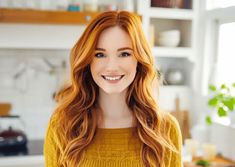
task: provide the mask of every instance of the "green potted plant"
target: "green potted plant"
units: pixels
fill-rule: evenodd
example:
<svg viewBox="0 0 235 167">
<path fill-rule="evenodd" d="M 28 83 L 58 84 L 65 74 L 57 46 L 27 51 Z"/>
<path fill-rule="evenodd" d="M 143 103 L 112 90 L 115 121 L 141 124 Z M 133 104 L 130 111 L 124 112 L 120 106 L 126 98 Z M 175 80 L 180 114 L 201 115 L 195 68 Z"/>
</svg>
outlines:
<svg viewBox="0 0 235 167">
<path fill-rule="evenodd" d="M 218 116 L 221 117 L 226 117 L 230 115 L 229 111 L 230 112 L 234 112 L 235 108 L 235 84 L 234 82 L 231 86 L 225 85 L 227 84 L 223 84 L 218 87 L 217 87 L 214 85 L 209 85 L 209 89 L 212 94 L 208 101 L 208 105 L 216 110 Z M 212 124 L 213 121 L 211 117 L 208 115 L 207 117 L 206 115 L 206 120 L 207 124 Z M 231 120 L 231 117 L 230 118 Z"/>
</svg>

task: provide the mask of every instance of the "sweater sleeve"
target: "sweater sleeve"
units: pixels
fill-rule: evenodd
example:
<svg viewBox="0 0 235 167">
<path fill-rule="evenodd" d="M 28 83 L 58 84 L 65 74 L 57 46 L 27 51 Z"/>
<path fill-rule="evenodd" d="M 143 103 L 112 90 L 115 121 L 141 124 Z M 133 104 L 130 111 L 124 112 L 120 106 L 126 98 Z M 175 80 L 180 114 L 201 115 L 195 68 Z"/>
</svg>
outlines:
<svg viewBox="0 0 235 167">
<path fill-rule="evenodd" d="M 45 163 L 45 167 L 59 167 L 59 153 L 60 155 L 58 144 L 56 144 L 56 137 L 55 132 L 51 123 L 52 122 L 50 122 L 47 129 L 46 135 L 44 141 L 44 155 Z"/>
<path fill-rule="evenodd" d="M 172 151 L 170 154 L 170 159 L 168 167 L 181 167 L 183 166 L 182 157 L 182 137 L 180 128 L 178 122 L 174 117 L 169 114 L 170 120 L 171 120 L 170 127 L 170 131 L 169 129 L 170 135 L 170 139 L 174 145 L 175 147 L 178 151 L 178 153 Z"/>
</svg>

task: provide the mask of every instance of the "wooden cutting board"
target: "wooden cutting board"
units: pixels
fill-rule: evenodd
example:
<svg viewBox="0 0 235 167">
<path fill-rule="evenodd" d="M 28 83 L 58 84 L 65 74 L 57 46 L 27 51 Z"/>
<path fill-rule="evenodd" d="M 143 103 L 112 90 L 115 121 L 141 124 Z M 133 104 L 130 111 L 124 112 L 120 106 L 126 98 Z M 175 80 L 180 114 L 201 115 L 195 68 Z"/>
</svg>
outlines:
<svg viewBox="0 0 235 167">
<path fill-rule="evenodd" d="M 184 140 L 191 137 L 190 133 L 189 120 L 189 111 L 185 110 L 181 110 L 180 107 L 180 101 L 179 97 L 176 97 L 175 102 L 175 110 L 171 112 L 170 113 L 177 119 L 181 130 L 182 136 L 182 140 L 184 143 Z"/>
<path fill-rule="evenodd" d="M 10 111 L 12 107 L 11 103 L 0 103 L 0 116 L 6 116 L 10 115 Z"/>
</svg>

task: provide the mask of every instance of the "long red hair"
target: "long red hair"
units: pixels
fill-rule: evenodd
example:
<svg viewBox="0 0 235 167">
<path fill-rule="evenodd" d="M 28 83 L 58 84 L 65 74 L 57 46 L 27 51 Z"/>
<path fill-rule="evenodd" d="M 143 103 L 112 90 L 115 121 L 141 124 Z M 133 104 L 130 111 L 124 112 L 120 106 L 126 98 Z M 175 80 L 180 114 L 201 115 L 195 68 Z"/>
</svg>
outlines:
<svg viewBox="0 0 235 167">
<path fill-rule="evenodd" d="M 134 14 L 126 11 L 112 11 L 105 12 L 97 16 L 88 26 L 78 41 L 72 49 L 70 57 L 71 71 L 71 82 L 57 93 L 56 100 L 58 101 L 58 105 L 51 120 L 55 127 L 57 136 L 57 141 L 62 144 L 60 150 L 60 162 L 61 166 L 78 166 L 82 162 L 84 150 L 91 142 L 95 135 L 97 127 L 97 116 L 99 89 L 91 75 L 90 64 L 94 56 L 94 51 L 96 47 L 99 36 L 103 30 L 113 26 L 118 26 L 128 33 L 132 42 L 134 54 L 138 62 L 137 67 L 137 72 L 134 81 L 129 85 L 126 97 L 126 102 L 136 120 L 136 131 L 140 140 L 142 141 L 141 153 L 141 157 L 145 166 L 165 166 L 164 161 L 164 155 L 167 150 L 177 151 L 171 142 L 165 130 L 167 125 L 167 119 L 159 109 L 153 94 L 154 89 L 157 85 L 158 74 L 155 69 L 154 64 L 154 60 L 147 42 L 144 36 L 140 18 Z"/>
</svg>

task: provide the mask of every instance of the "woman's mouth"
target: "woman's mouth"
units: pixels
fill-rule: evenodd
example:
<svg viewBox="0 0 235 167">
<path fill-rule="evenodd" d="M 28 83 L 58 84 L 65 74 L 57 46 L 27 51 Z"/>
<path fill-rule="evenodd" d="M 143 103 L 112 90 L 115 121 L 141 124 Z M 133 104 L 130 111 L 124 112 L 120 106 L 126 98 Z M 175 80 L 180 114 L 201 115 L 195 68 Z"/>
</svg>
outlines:
<svg viewBox="0 0 235 167">
<path fill-rule="evenodd" d="M 108 76 L 106 76 L 102 75 L 103 78 L 108 81 L 112 83 L 115 83 L 121 80 L 124 76 L 124 75 Z"/>
</svg>

